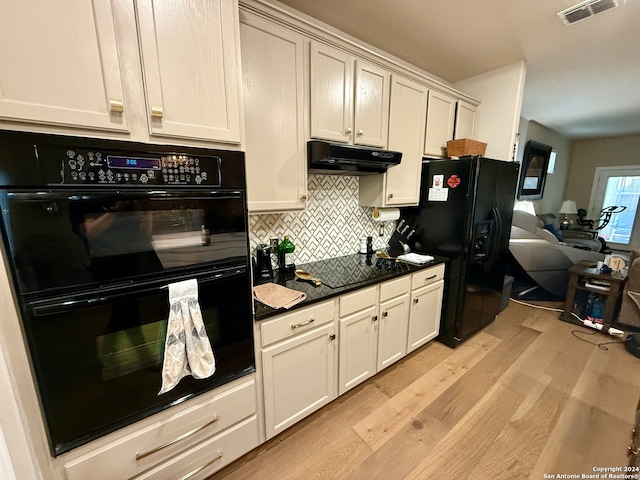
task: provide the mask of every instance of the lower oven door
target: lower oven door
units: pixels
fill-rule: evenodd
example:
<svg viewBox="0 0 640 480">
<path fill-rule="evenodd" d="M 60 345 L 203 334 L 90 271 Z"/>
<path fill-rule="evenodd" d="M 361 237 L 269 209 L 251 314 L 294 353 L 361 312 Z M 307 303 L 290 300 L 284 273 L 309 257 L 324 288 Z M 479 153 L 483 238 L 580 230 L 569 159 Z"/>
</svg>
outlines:
<svg viewBox="0 0 640 480">
<path fill-rule="evenodd" d="M 207 333 L 211 343 L 216 362 L 216 371 L 210 378 L 197 380 L 190 376 L 184 377 L 172 391 L 159 395 L 169 304 L 167 282 L 78 297 L 28 303 L 24 307 L 25 327 L 53 454 L 57 455 L 198 394 L 255 370 L 251 306 L 251 289 L 248 271 L 242 266 L 212 277 L 198 278 L 199 300 Z"/>
</svg>

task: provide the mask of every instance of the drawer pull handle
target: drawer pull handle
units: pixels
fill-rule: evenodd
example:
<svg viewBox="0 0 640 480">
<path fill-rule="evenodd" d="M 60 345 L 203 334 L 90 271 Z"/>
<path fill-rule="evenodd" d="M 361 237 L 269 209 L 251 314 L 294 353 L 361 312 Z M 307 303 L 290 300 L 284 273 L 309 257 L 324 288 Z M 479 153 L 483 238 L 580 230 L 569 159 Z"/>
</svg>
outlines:
<svg viewBox="0 0 640 480">
<path fill-rule="evenodd" d="M 136 461 L 142 460 L 142 459 L 147 457 L 184 439 L 210 426 L 219 421 L 219 416 L 215 415 L 212 420 L 205 424 L 192 430 L 187 432 L 164 444 L 156 448 L 144 453 L 140 454 L 141 453 L 136 454 Z"/>
<path fill-rule="evenodd" d="M 218 449 L 216 456 L 210 461 L 206 464 L 198 468 L 179 478 L 178 480 L 187 480 L 203 470 L 207 468 L 222 458 L 222 452 Z"/>
<path fill-rule="evenodd" d="M 309 320 L 302 322 L 298 324 L 293 324 L 291 325 L 291 329 L 296 329 L 310 324 L 314 322 L 315 320 L 314 318 L 310 318 Z"/>
<path fill-rule="evenodd" d="M 425 278 L 424 282 L 425 280 L 425 282 L 436 278 L 437 276 L 438 275 L 432 275 L 432 276 Z"/>
</svg>

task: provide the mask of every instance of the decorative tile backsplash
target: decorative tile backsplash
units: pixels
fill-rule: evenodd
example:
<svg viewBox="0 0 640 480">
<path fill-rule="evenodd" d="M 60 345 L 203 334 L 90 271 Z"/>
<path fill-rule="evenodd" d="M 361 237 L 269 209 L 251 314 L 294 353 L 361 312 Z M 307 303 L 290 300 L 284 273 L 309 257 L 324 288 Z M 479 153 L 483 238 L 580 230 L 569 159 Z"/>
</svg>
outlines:
<svg viewBox="0 0 640 480">
<path fill-rule="evenodd" d="M 250 241 L 252 255 L 257 244 L 268 243 L 270 238 L 283 239 L 284 235 L 288 235 L 295 246 L 295 263 L 306 263 L 324 259 L 357 253 L 360 247 L 360 238 L 369 236 L 373 237 L 373 249 L 385 248 L 396 225 L 396 221 L 384 222 L 373 221 L 373 209 L 369 207 L 360 207 L 358 203 L 359 180 L 357 176 L 317 175 L 309 175 L 308 180 L 308 193 L 307 208 L 303 211 L 296 211 L 274 214 L 250 214 L 249 219 Z M 383 236 L 379 235 L 381 225 Z"/>
</svg>

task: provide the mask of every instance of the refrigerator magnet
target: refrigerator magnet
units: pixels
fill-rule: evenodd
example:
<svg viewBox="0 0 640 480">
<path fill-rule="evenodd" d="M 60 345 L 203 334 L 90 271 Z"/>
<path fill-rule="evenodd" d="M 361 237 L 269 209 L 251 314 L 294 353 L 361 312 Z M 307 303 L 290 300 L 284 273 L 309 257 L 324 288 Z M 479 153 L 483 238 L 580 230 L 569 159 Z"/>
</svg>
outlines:
<svg viewBox="0 0 640 480">
<path fill-rule="evenodd" d="M 453 174 L 454 175 L 451 175 L 447 181 L 447 184 L 450 186 L 448 187 L 454 188 L 458 187 L 461 181 L 459 177 L 457 175 Z"/>
<path fill-rule="evenodd" d="M 444 179 L 444 175 L 440 174 L 438 175 L 433 175 L 433 187 L 431 188 L 437 188 L 435 189 L 443 188 Z"/>
<path fill-rule="evenodd" d="M 428 188 L 428 196 L 427 201 L 436 201 L 445 202 L 448 200 L 448 196 L 449 188 Z"/>
</svg>

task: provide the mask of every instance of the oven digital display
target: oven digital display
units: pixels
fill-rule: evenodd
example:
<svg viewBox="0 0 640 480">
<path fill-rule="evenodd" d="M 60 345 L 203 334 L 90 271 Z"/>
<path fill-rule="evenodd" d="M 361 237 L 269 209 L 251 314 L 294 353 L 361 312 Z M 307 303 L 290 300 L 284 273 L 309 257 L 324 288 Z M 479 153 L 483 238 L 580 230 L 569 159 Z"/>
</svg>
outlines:
<svg viewBox="0 0 640 480">
<path fill-rule="evenodd" d="M 148 170 L 161 170 L 161 163 L 159 159 L 134 157 L 120 156 L 107 156 L 108 168 L 128 168 Z"/>
</svg>

